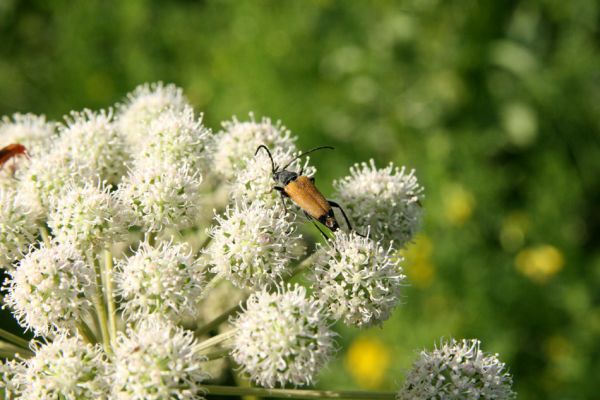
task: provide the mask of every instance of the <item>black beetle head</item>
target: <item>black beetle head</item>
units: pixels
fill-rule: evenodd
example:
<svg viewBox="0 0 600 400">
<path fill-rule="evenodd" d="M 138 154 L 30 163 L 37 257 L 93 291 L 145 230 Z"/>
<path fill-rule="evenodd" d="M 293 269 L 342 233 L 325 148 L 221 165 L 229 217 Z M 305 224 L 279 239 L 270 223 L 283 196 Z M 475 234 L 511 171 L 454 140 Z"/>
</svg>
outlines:
<svg viewBox="0 0 600 400">
<path fill-rule="evenodd" d="M 298 178 L 298 174 L 296 172 L 285 170 L 281 170 L 283 171 L 278 171 L 273 173 L 273 177 L 274 181 L 282 186 L 286 186 L 287 185 Z"/>
</svg>

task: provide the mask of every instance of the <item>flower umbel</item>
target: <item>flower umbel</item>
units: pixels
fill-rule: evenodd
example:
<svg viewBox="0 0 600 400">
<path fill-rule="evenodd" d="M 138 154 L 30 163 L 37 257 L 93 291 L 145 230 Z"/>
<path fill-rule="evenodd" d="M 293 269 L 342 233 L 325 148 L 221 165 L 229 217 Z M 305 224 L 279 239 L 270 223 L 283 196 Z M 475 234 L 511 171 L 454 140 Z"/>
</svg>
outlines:
<svg viewBox="0 0 600 400">
<path fill-rule="evenodd" d="M 263 386 L 270 387 L 280 384 L 306 385 L 314 381 L 316 373 L 324 366 L 334 351 L 334 335 L 319 303 L 311 298 L 307 298 L 306 289 L 300 286 L 290 287 L 285 291 L 280 290 L 276 293 L 262 292 L 252 295 L 247 302 L 246 310 L 233 322 L 238 331 L 234 340 L 233 358 L 253 380 Z"/>
<path fill-rule="evenodd" d="M 194 317 L 203 291 L 204 276 L 201 264 L 193 258 L 192 253 L 187 245 L 164 242 L 156 246 L 151 246 L 147 241 L 142 243 L 131 257 L 118 262 L 116 277 L 117 293 L 123 299 L 122 308 L 126 319 L 136 321 L 144 318 L 151 314 L 156 314 L 177 321 L 187 316 Z"/>
<path fill-rule="evenodd" d="M 480 341 L 475 339 L 458 341 L 453 339 L 448 342 L 442 342 L 439 347 L 430 352 L 422 351 L 419 358 L 414 364 L 406 379 L 404 386 L 400 391 L 397 398 L 404 400 L 411 400 L 457 398 L 468 400 L 475 399 L 510 399 L 516 397 L 512 390 L 512 378 L 505 368 L 505 364 L 499 361 L 497 354 L 491 355 L 484 353 L 480 350 Z"/>
<path fill-rule="evenodd" d="M 290 261 L 299 257 L 301 248 L 301 235 L 297 234 L 294 221 L 286 216 L 283 209 L 276 207 L 268 207 L 260 202 L 255 202 L 249 205 L 243 204 L 234 206 L 226 211 L 224 216 L 215 216 L 218 225 L 211 230 L 212 243 L 208 250 L 210 261 L 213 266 L 211 271 L 228 279 L 235 285 L 242 288 L 259 288 L 280 283 L 283 277 L 292 273 Z"/>
<path fill-rule="evenodd" d="M 35 356 L 25 361 L 27 368 L 15 376 L 18 386 L 18 393 L 22 398 L 43 400 L 50 399 L 91 399 L 106 398 L 109 391 L 109 383 L 107 379 L 107 363 L 99 347 L 86 344 L 76 337 L 67 337 L 59 334 L 51 343 L 44 345 L 38 344 L 35 348 Z"/>
<path fill-rule="evenodd" d="M 204 358 L 194 348 L 196 342 L 192 333 L 176 326 L 169 322 L 153 318 L 118 335 L 111 375 L 112 389 L 112 398 L 119 399 L 144 400 L 177 399 L 182 400 L 203 399 L 203 390 L 200 383 L 209 378 L 203 367 Z"/>
<path fill-rule="evenodd" d="M 400 301 L 401 289 L 405 279 L 400 264 L 402 258 L 396 254 L 390 244 L 386 249 L 380 242 L 367 237 L 362 237 L 355 233 L 347 234 L 338 230 L 331 245 L 324 248 L 315 265 L 311 278 L 315 292 L 321 301 L 336 319 L 341 319 L 345 324 L 360 327 L 364 327 L 382 323 L 389 318 L 390 314 Z"/>
<path fill-rule="evenodd" d="M 27 329 L 33 330 L 35 334 L 45 336 L 53 332 L 72 330 L 77 322 L 88 312 L 91 306 L 91 292 L 94 287 L 94 272 L 91 266 L 86 264 L 74 246 L 69 244 L 60 244 L 47 248 L 43 246 L 39 249 L 34 249 L 21 260 L 15 270 L 11 272 L 3 290 L 8 292 L 4 301 L 12 310 L 19 323 Z"/>
<path fill-rule="evenodd" d="M 371 234 L 375 238 L 395 241 L 396 245 L 401 247 L 411 240 L 419 227 L 421 214 L 421 201 L 423 197 L 423 189 L 418 183 L 414 169 L 407 173 L 404 167 L 399 169 L 391 164 L 382 169 L 377 169 L 373 160 L 368 163 L 355 164 L 350 170 L 350 175 L 334 183 L 339 202 L 345 206 L 352 219 L 357 227 L 371 227 Z"/>
</svg>

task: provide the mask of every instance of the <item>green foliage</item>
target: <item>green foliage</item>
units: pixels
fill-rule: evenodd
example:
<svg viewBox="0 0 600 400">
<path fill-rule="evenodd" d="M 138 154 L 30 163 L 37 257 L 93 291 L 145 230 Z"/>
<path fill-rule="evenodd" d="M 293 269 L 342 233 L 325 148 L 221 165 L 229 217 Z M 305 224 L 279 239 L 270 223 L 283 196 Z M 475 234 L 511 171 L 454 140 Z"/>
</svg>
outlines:
<svg viewBox="0 0 600 400">
<path fill-rule="evenodd" d="M 319 168 L 317 184 L 331 194 L 331 179 L 345 175 L 351 163 L 373 157 L 381 167 L 391 161 L 415 168 L 426 190 L 426 221 L 421 238 L 409 251 L 408 274 L 413 280 L 404 303 L 382 330 L 369 331 L 388 346 L 393 359 L 379 388 L 395 389 L 416 354 L 413 349 L 428 348 L 440 337 L 479 337 L 486 351 L 498 352 L 511 369 L 521 399 L 582 399 L 596 396 L 597 372 L 600 368 L 600 311 L 598 294 L 600 286 L 600 78 L 599 30 L 600 6 L 595 0 L 546 0 L 502 2 L 460 1 L 226 1 L 7 1 L 0 1 L 0 115 L 16 112 L 43 113 L 56 120 L 72 109 L 107 107 L 141 82 L 162 80 L 180 85 L 214 130 L 234 113 L 243 119 L 250 111 L 282 120 L 299 137 L 301 149 L 330 143 L 338 150 L 313 156 Z M 320 380 L 321 387 L 346 386 L 354 370 L 341 357 Z M 364 334 L 352 329 L 350 338 Z"/>
</svg>

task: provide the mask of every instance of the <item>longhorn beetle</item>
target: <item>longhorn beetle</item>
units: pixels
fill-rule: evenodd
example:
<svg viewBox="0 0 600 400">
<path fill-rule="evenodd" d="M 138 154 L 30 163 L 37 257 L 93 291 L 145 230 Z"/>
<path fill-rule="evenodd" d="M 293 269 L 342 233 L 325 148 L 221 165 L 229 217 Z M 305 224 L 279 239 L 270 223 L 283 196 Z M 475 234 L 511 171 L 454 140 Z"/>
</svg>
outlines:
<svg viewBox="0 0 600 400">
<path fill-rule="evenodd" d="M 299 173 L 287 170 L 287 169 L 293 162 L 301 157 L 318 150 L 323 149 L 334 149 L 330 146 L 323 146 L 314 148 L 295 157 L 281 168 L 275 165 L 273 158 L 268 148 L 264 145 L 260 145 L 256 150 L 255 157 L 262 148 L 266 151 L 271 161 L 272 171 L 272 178 L 278 185 L 274 187 L 280 194 L 285 209 L 285 197 L 289 197 L 292 201 L 302 209 L 305 215 L 319 230 L 324 237 L 328 240 L 327 236 L 315 222 L 317 220 L 332 231 L 336 231 L 340 228 L 333 212 L 333 207 L 338 208 L 341 212 L 349 229 L 352 230 L 352 227 L 345 212 L 341 206 L 335 202 L 328 200 L 319 192 L 314 183 L 314 177 L 310 177 L 303 175 L 303 166 Z"/>
<path fill-rule="evenodd" d="M 26 149 L 22 144 L 14 144 L 10 144 L 0 149 L 0 170 L 5 163 L 6 163 L 12 158 L 18 155 L 24 155 L 28 157 Z"/>
</svg>

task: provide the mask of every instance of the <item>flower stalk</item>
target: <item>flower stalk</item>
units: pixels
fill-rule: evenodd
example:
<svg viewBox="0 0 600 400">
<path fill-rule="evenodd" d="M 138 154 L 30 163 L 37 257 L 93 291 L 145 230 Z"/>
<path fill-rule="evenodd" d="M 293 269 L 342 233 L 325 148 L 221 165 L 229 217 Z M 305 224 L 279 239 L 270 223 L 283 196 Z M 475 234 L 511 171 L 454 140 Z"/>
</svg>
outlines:
<svg viewBox="0 0 600 400">
<path fill-rule="evenodd" d="M 109 248 L 105 247 L 104 251 L 105 279 L 106 295 L 106 299 L 108 306 L 108 318 L 109 326 L 110 340 L 113 345 L 115 340 L 117 331 L 116 324 L 116 309 L 114 297 L 114 293 L 113 284 L 114 280 L 113 275 L 113 259 L 112 254 Z"/>
<path fill-rule="evenodd" d="M 91 252 L 87 252 L 88 262 L 94 267 L 96 278 L 96 285 L 93 297 L 93 301 L 94 305 L 100 325 L 102 342 L 104 349 L 108 354 L 112 354 L 110 335 L 108 327 L 108 318 L 104 299 L 103 290 L 102 273 L 100 264 L 96 260 L 94 256 Z"/>
<path fill-rule="evenodd" d="M 265 398 L 307 399 L 344 399 L 367 400 L 392 400 L 396 399 L 396 393 L 392 392 L 353 391 L 310 390 L 302 389 L 279 389 L 257 388 L 247 388 L 212 385 L 204 385 L 203 387 L 210 395 L 229 396 L 237 396 L 252 395 Z"/>
</svg>

